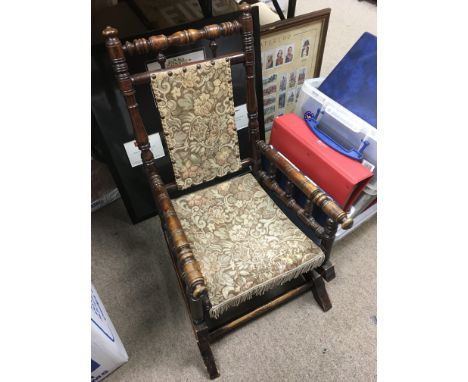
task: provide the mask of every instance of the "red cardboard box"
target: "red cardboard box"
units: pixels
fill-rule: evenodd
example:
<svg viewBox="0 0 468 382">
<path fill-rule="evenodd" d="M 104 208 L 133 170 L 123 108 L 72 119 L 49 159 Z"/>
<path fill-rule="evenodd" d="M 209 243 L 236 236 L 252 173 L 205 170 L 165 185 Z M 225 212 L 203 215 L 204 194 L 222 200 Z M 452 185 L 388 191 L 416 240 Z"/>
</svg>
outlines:
<svg viewBox="0 0 468 382">
<path fill-rule="evenodd" d="M 360 163 L 341 154 L 321 142 L 309 128 L 304 120 L 292 112 L 274 119 L 270 140 L 270 144 L 287 158 L 306 175 L 335 200 L 345 211 L 349 208 L 360 194 L 367 183 L 373 175 L 369 170 Z"/>
</svg>

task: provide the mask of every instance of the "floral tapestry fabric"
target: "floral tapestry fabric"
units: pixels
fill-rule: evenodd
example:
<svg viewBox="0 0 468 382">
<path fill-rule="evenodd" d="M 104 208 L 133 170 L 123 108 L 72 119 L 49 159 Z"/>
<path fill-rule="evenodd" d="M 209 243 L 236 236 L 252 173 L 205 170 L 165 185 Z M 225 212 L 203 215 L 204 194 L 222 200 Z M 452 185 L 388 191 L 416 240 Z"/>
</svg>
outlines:
<svg viewBox="0 0 468 382">
<path fill-rule="evenodd" d="M 192 247 L 193 253 L 199 263 L 206 282 L 210 300 L 213 306 L 209 315 L 216 318 L 227 309 L 296 277 L 321 265 L 324 260 L 324 255 L 320 248 L 302 233 L 276 205 L 250 173 L 173 200 L 175 209 Z"/>
<path fill-rule="evenodd" d="M 217 59 L 207 63 L 196 64 L 157 73 L 151 75 L 151 84 L 156 103 L 159 110 L 164 134 L 175 175 L 177 185 L 179 189 L 185 189 L 190 187 L 236 171 L 241 168 L 237 131 L 234 118 L 234 109 L 230 62 L 223 59 Z"/>
</svg>

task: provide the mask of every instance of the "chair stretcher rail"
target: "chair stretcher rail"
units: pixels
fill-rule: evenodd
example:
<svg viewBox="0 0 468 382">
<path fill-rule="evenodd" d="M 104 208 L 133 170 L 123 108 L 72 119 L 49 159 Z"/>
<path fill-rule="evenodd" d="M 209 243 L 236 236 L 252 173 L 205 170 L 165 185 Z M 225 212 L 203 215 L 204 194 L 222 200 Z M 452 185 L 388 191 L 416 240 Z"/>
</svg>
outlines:
<svg viewBox="0 0 468 382">
<path fill-rule="evenodd" d="M 130 77 L 134 85 L 140 85 L 149 84 L 153 73 L 157 73 L 165 71 L 169 71 L 178 67 L 183 67 L 188 64 L 182 64 L 166 69 L 161 69 L 143 72 L 132 75 Z M 235 52 L 235 53 L 223 55 L 217 57 L 214 59 L 230 59 L 231 65 L 235 64 L 244 63 L 245 61 L 245 54 L 242 52 Z M 207 59 L 205 60 L 194 61 L 189 64 L 200 64 L 214 60 L 212 59 Z"/>
</svg>

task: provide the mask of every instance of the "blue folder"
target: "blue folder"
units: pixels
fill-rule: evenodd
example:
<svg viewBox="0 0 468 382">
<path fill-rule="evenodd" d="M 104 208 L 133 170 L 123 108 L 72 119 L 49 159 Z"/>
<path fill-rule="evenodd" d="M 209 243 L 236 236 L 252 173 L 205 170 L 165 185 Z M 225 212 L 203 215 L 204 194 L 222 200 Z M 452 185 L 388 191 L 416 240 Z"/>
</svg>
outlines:
<svg viewBox="0 0 468 382">
<path fill-rule="evenodd" d="M 366 31 L 359 39 L 323 82 L 319 88 L 322 92 L 367 122 L 377 129 L 377 38 Z"/>
</svg>

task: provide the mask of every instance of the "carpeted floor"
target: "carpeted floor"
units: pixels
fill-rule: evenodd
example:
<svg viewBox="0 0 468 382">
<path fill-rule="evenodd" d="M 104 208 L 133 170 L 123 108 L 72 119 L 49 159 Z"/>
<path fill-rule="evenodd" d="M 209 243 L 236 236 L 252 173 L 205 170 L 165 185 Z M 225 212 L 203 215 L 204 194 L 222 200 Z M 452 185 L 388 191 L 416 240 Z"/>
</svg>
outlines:
<svg viewBox="0 0 468 382">
<path fill-rule="evenodd" d="M 330 8 L 331 12 L 329 25 L 321 72 L 321 76 L 327 76 L 346 53 L 364 32 L 369 32 L 377 36 L 377 6 L 370 1 L 346 0 L 297 0 L 296 15 L 307 13 L 316 10 L 326 8 Z"/>
<path fill-rule="evenodd" d="M 337 244 L 332 257 L 338 277 L 326 286 L 334 307 L 327 314 L 321 311 L 310 293 L 303 295 L 219 340 L 212 347 L 221 374 L 220 381 L 376 381 L 376 219 L 374 218 Z M 208 377 L 198 350 L 162 234 L 158 217 L 131 226 L 121 199 L 92 214 L 92 280 L 128 352 L 129 361 L 105 380 L 110 382 L 181 381 L 207 381 Z M 327 75 L 340 59 L 365 30 L 376 34 L 376 6 L 365 1 L 349 0 L 298 0 L 297 15 L 326 7 L 332 8 L 332 12 L 321 75 Z"/>
<path fill-rule="evenodd" d="M 218 381 L 376 381 L 376 219 L 374 218 L 337 244 L 333 255 L 337 276 L 327 287 L 333 306 L 329 312 L 323 313 L 316 303 L 311 293 L 307 293 L 231 333 L 212 345 L 221 375 Z M 107 378 L 108 382 L 201 381 L 208 380 L 193 334 L 168 253 L 165 247 L 158 218 L 153 218 L 134 226 L 129 223 L 122 201 L 118 201 L 92 214 L 92 280 L 128 352 L 130 361 Z"/>
</svg>

